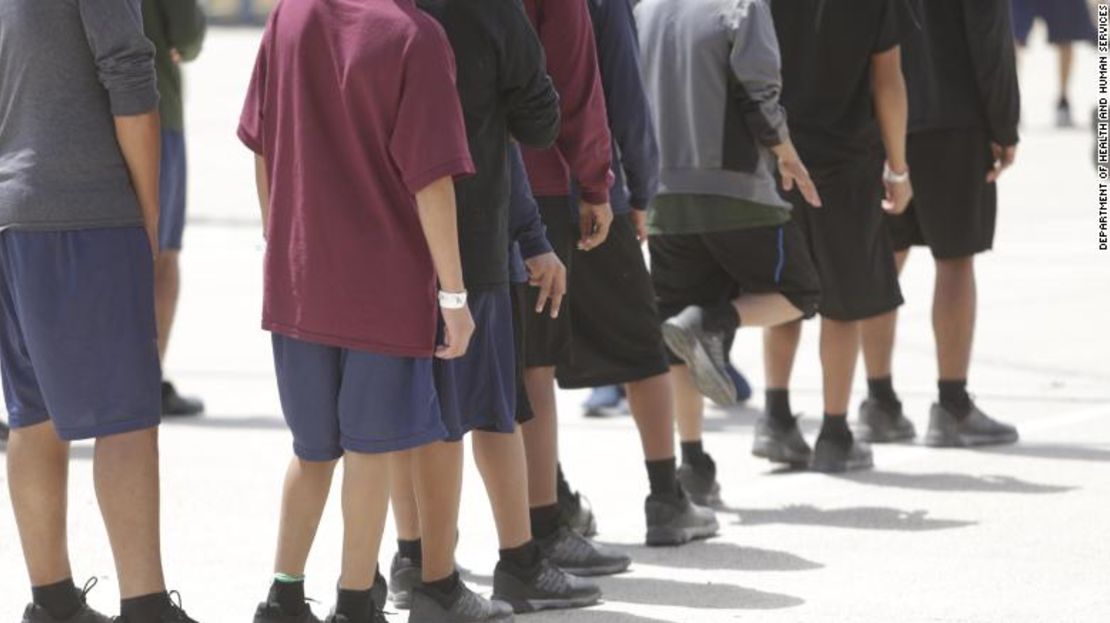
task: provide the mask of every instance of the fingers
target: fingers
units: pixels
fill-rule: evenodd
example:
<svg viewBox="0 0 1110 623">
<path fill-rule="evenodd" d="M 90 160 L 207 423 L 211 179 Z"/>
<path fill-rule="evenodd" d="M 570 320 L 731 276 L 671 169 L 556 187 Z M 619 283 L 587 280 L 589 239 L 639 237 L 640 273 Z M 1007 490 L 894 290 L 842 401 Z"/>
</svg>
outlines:
<svg viewBox="0 0 1110 623">
<path fill-rule="evenodd" d="M 550 318 L 557 319 L 561 310 L 561 305 L 567 289 L 566 276 L 566 272 L 565 268 L 560 268 L 556 273 L 554 277 L 551 292 L 551 305 Z"/>
<path fill-rule="evenodd" d="M 814 207 L 822 207 L 822 203 L 816 187 L 810 179 L 807 178 L 803 180 L 799 180 L 799 188 L 803 196 L 810 205 Z"/>
<path fill-rule="evenodd" d="M 599 218 L 594 217 L 592 231 L 588 232 L 583 231 L 583 237 L 579 243 L 579 249 L 586 251 L 592 250 L 604 243 L 607 238 L 611 224 L 611 218 L 607 218 L 603 216 Z"/>
<path fill-rule="evenodd" d="M 792 175 L 784 171 L 783 171 L 781 176 L 782 178 L 782 187 L 784 191 L 789 192 L 794 189 L 794 179 Z"/>
<path fill-rule="evenodd" d="M 588 250 L 593 247 L 586 248 L 589 241 L 596 230 L 596 223 L 594 213 L 585 211 L 580 216 L 579 222 L 580 230 L 579 249 Z"/>
<path fill-rule="evenodd" d="M 535 311 L 538 314 L 542 313 L 551 297 L 553 285 L 553 276 L 550 270 L 546 270 L 541 277 L 539 285 L 539 291 Z"/>
</svg>

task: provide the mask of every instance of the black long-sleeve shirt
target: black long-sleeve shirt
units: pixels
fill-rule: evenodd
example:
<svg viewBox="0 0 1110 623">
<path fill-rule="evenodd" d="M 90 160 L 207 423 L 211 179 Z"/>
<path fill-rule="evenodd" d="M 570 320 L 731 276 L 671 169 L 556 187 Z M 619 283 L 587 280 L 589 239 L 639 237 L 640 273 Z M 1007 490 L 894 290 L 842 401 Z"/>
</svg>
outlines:
<svg viewBox="0 0 1110 623">
<path fill-rule="evenodd" d="M 457 69 L 457 84 L 466 124 L 471 155 L 477 170 L 477 175 L 456 183 L 460 247 L 464 276 L 469 289 L 509 283 L 510 216 L 509 203 L 511 186 L 508 156 L 511 136 L 522 144 L 537 148 L 549 147 L 558 136 L 560 125 L 559 98 L 545 69 L 546 65 L 543 49 L 519 0 L 420 0 L 418 5 L 442 24 L 455 53 Z"/>
<path fill-rule="evenodd" d="M 1017 144 L 1020 113 L 1020 96 L 1016 67 L 1010 0 L 912 0 L 913 16 L 919 26 L 903 47 L 904 67 L 910 101 L 910 132 L 938 129 L 983 128 L 994 142 L 1004 145 Z"/>
</svg>

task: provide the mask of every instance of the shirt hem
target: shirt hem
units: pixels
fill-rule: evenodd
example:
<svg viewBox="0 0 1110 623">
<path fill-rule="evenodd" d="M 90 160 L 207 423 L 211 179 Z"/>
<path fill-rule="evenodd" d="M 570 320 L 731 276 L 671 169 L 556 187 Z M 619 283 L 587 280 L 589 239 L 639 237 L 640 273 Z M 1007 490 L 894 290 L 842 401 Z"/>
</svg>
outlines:
<svg viewBox="0 0 1110 623">
<path fill-rule="evenodd" d="M 146 223 L 141 219 L 128 218 L 130 219 L 96 221 L 65 221 L 53 222 L 49 221 L 33 222 L 17 221 L 9 223 L 0 224 L 0 231 L 12 230 L 19 231 L 37 231 L 41 232 L 58 231 L 70 231 L 90 229 L 99 229 L 144 227 Z"/>
<path fill-rule="evenodd" d="M 435 353 L 435 347 L 419 347 L 390 344 L 369 340 L 362 340 L 355 338 L 320 333 L 269 320 L 264 318 L 262 324 L 264 330 L 286 336 L 291 338 L 338 348 L 346 348 L 391 356 L 424 359 L 432 358 Z"/>
</svg>

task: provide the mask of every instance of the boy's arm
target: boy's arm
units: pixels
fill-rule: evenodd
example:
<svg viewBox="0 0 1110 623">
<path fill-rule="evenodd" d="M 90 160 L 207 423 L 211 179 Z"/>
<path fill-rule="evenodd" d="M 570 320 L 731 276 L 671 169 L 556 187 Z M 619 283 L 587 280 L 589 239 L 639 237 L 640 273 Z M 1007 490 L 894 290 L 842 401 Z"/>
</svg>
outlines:
<svg viewBox="0 0 1110 623">
<path fill-rule="evenodd" d="M 264 238 L 268 238 L 269 206 L 269 199 L 270 195 L 269 186 L 269 177 L 265 159 L 261 154 L 255 154 L 255 173 L 256 187 L 259 203 L 263 234 Z"/>
<path fill-rule="evenodd" d="M 1020 118 L 1020 93 L 1017 75 L 1015 49 L 1012 37 L 1012 8 L 1009 0 L 963 0 L 963 4 L 967 40 L 980 98 L 985 112 L 996 165 L 988 175 L 988 181 L 993 182 L 1012 164 L 1016 156 L 1016 146 L 1019 140 L 1018 129 Z"/>
<path fill-rule="evenodd" d="M 511 181 L 510 208 L 510 236 L 517 245 L 526 267 L 530 284 L 539 289 L 535 312 L 542 313 L 550 300 L 550 314 L 553 319 L 558 317 L 567 286 L 567 268 L 556 255 L 546 237 L 546 231 L 528 180 L 526 170 L 518 148 L 513 144 L 509 149 Z"/>
<path fill-rule="evenodd" d="M 883 207 L 896 215 L 904 212 L 913 196 L 912 186 L 908 177 L 900 177 L 909 173 L 906 157 L 906 139 L 908 119 L 908 100 L 905 82 L 901 67 L 901 46 L 896 46 L 888 50 L 872 56 L 871 63 L 872 92 L 875 112 L 880 128 L 887 158 L 887 166 L 892 176 L 883 175 L 888 198 Z"/>
<path fill-rule="evenodd" d="M 507 103 L 507 121 L 510 133 L 518 141 L 527 146 L 540 149 L 550 147 L 559 136 L 560 126 L 559 97 L 546 70 L 546 59 L 543 48 L 521 4 L 515 0 L 503 0 L 500 12 L 505 22 L 499 26 L 506 34 L 504 47 L 499 51 L 501 66 L 505 69 L 501 76 L 501 88 Z"/>
<path fill-rule="evenodd" d="M 166 18 L 168 32 L 167 37 L 171 47 L 176 50 L 182 61 L 190 61 L 195 59 L 200 53 L 206 32 L 206 17 L 197 0 L 159 0 L 163 12 Z"/>
<path fill-rule="evenodd" d="M 454 178 L 449 176 L 438 179 L 415 194 L 419 217 L 436 272 L 441 290 L 450 293 L 465 293 L 458 239 Z M 445 326 L 444 344 L 437 349 L 436 356 L 442 359 L 453 359 L 464 355 L 474 330 L 474 323 L 467 306 L 460 309 L 441 309 Z"/>
<path fill-rule="evenodd" d="M 159 250 L 159 181 L 161 148 L 160 119 L 157 110 L 137 115 L 115 116 L 115 126 L 116 136 L 130 175 L 131 182 L 137 196 L 153 256 L 157 257 Z"/>
</svg>

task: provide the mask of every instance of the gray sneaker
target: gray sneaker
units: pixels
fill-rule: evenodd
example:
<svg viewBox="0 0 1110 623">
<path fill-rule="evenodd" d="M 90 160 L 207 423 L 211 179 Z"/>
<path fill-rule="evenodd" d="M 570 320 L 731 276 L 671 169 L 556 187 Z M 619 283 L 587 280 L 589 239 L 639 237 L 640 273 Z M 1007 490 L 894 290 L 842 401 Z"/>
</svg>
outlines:
<svg viewBox="0 0 1110 623">
<path fill-rule="evenodd" d="M 500 562 L 495 569 L 493 599 L 510 604 L 516 613 L 528 613 L 542 610 L 578 608 L 593 605 L 600 601 L 602 594 L 599 587 L 588 581 L 570 574 L 558 568 L 546 560 L 541 560 L 539 573 L 531 581 L 526 581 L 511 572 Z"/>
<path fill-rule="evenodd" d="M 562 525 L 556 532 L 545 538 L 535 539 L 546 559 L 559 568 L 574 575 L 587 577 L 617 574 L 627 570 L 631 563 L 630 557 L 618 551 L 599 545 Z"/>
<path fill-rule="evenodd" d="M 728 359 L 725 350 L 726 335 L 720 333 L 708 332 L 703 327 L 704 309 L 697 306 L 689 306 L 678 316 L 668 319 L 662 326 L 663 337 L 668 347 L 686 363 L 700 392 L 717 404 L 725 407 L 737 404 L 738 400 L 736 385 L 728 373 Z"/>
<path fill-rule="evenodd" d="M 509 623 L 514 621 L 513 610 L 510 605 L 501 601 L 491 601 L 476 594 L 460 581 L 456 596 L 450 608 L 444 608 L 421 586 L 414 588 L 411 604 L 409 623 Z"/>
<path fill-rule="evenodd" d="M 411 608 L 413 589 L 422 582 L 422 568 L 420 563 L 414 560 L 403 557 L 398 551 L 391 562 L 390 579 L 388 586 L 388 594 L 394 606 L 402 611 Z"/>
<path fill-rule="evenodd" d="M 926 435 L 925 444 L 931 447 L 968 447 L 1013 444 L 1019 440 L 1019 434 L 1015 427 L 997 421 L 989 417 L 973 404 L 969 415 L 962 420 L 939 404 L 934 404 L 931 409 L 929 428 Z"/>
<path fill-rule="evenodd" d="M 764 415 L 758 418 L 756 424 L 752 450 L 753 455 L 773 462 L 798 466 L 807 466 L 812 457 L 812 451 L 798 427 L 796 420 L 788 426 L 779 423 L 768 416 Z"/>
<path fill-rule="evenodd" d="M 722 501 L 719 484 L 713 474 L 706 474 L 696 469 L 692 465 L 684 464 L 677 469 L 677 477 L 681 487 L 695 504 L 703 507 L 716 508 L 722 506 Z"/>
<path fill-rule="evenodd" d="M 647 522 L 646 545 L 651 546 L 678 546 L 697 539 L 707 539 L 717 534 L 719 527 L 715 512 L 710 509 L 693 504 L 686 494 L 678 495 L 650 495 L 645 502 L 645 511 Z"/>
<path fill-rule="evenodd" d="M 810 467 L 812 471 L 823 473 L 839 473 L 870 469 L 874 466 L 872 450 L 868 444 L 853 439 L 848 448 L 838 440 L 823 439 L 819 437 L 816 442 Z"/>
<path fill-rule="evenodd" d="M 905 415 L 900 402 L 895 405 L 889 405 L 877 400 L 869 398 L 861 402 L 855 434 L 860 440 L 870 443 L 892 443 L 912 440 L 917 434 L 914 425 Z"/>
<path fill-rule="evenodd" d="M 80 600 L 82 604 L 79 610 L 68 619 L 56 619 L 45 609 L 33 603 L 26 606 L 21 623 L 111 623 L 113 619 L 96 611 L 85 603 L 87 594 L 97 585 L 98 581 L 94 576 L 88 580 L 81 592 Z"/>
</svg>

